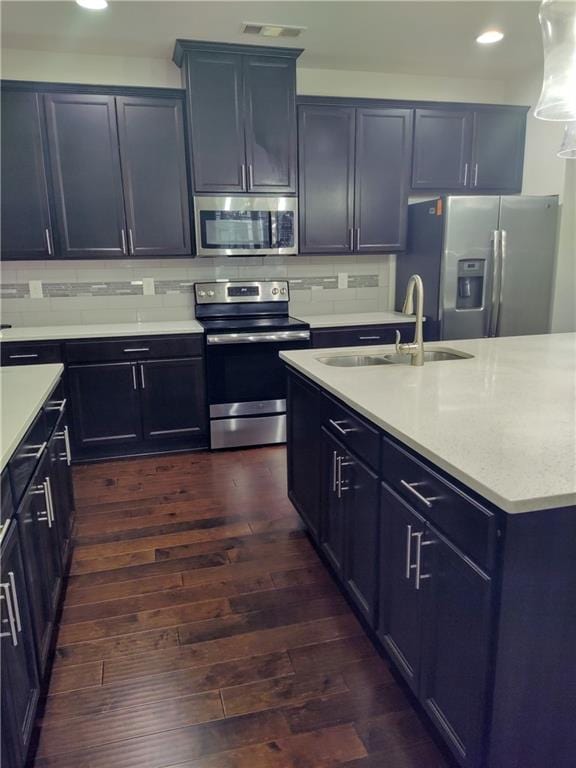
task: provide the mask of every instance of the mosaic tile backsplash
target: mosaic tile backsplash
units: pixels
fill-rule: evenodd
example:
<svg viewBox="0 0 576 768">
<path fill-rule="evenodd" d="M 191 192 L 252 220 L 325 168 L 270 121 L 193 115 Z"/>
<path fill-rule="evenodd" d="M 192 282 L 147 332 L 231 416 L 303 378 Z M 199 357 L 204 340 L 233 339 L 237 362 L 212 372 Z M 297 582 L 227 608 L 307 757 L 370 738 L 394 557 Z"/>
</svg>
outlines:
<svg viewBox="0 0 576 768">
<path fill-rule="evenodd" d="M 184 262 L 180 260 L 44 262 L 3 263 L 0 272 L 0 318 L 2 322 L 18 326 L 50 325 L 190 319 L 194 317 L 193 285 L 197 282 L 224 279 L 289 279 L 291 297 L 290 310 L 292 314 L 323 314 L 386 310 L 393 307 L 395 256 L 388 254 L 371 256 L 325 257 L 281 257 L 197 260 Z"/>
</svg>

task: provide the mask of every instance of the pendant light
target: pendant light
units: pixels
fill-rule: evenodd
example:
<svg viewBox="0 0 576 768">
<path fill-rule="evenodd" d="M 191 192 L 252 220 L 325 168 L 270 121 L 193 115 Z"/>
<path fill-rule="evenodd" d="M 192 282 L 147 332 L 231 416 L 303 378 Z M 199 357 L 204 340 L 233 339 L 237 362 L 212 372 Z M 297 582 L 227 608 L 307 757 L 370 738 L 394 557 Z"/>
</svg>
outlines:
<svg viewBox="0 0 576 768">
<path fill-rule="evenodd" d="M 563 140 L 559 151 L 557 156 L 566 159 L 576 159 L 576 120 L 567 123 L 565 129 Z"/>
<path fill-rule="evenodd" d="M 539 119 L 555 121 L 569 121 L 576 120 L 576 0 L 543 0 L 540 7 L 539 15 L 544 47 L 544 76 L 541 94 L 534 113 Z"/>
</svg>

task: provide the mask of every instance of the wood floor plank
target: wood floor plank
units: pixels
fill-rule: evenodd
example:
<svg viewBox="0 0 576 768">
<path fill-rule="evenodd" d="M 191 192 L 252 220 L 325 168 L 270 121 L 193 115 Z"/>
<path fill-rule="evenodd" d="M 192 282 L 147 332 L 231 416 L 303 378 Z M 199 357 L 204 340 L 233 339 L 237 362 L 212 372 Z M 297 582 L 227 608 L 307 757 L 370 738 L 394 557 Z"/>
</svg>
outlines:
<svg viewBox="0 0 576 768">
<path fill-rule="evenodd" d="M 109 584 L 74 589 L 70 584 L 67 589 L 64 609 L 67 610 L 73 607 L 130 597 L 135 597 L 183 587 L 182 573 L 174 573 Z"/>
<path fill-rule="evenodd" d="M 73 692 L 74 698 L 82 689 L 99 687 L 102 685 L 103 673 L 103 661 L 95 661 L 75 666 L 65 667 L 58 667 L 52 670 L 50 681 L 50 694 L 59 694 L 67 692 Z"/>
<path fill-rule="evenodd" d="M 291 674 L 293 670 L 288 654 L 284 651 L 260 656 L 252 656 L 164 674 L 153 674 L 127 682 L 101 686 L 98 691 L 91 690 L 86 693 L 76 690 L 68 694 L 48 695 L 43 720 L 55 721 L 75 717 L 87 717 L 169 699 L 174 699 L 211 690 L 236 686 Z M 79 667 L 69 667 L 73 671 Z"/>
<path fill-rule="evenodd" d="M 244 714 L 277 707 L 288 704 L 299 703 L 331 694 L 342 693 L 348 689 L 342 675 L 336 672 L 328 672 L 323 674 L 290 675 L 270 680 L 255 682 L 229 688 L 223 688 L 221 694 L 226 716 Z"/>
<path fill-rule="evenodd" d="M 113 658 L 119 656 L 138 656 L 142 654 L 146 657 L 154 652 L 164 653 L 167 649 L 179 647 L 178 633 L 176 628 L 147 631 L 140 633 L 66 645 L 58 643 L 55 653 L 55 668 L 66 665 L 76 665 L 96 660 Z"/>
<path fill-rule="evenodd" d="M 340 668 L 350 664 L 359 659 L 376 658 L 377 654 L 370 640 L 363 633 L 355 636 L 289 649 L 289 656 L 296 673 L 312 673 L 320 671 L 327 671 Z"/>
<path fill-rule="evenodd" d="M 277 739 L 273 742 L 246 747 L 201 758 L 176 765 L 170 768 L 331 768 L 365 756 L 365 750 L 353 727 L 349 725 L 344 725 L 317 731 L 313 733 L 294 735 Z"/>
<path fill-rule="evenodd" d="M 66 624 L 81 622 L 92 622 L 124 615 L 154 611 L 174 606 L 197 603 L 203 601 L 219 598 L 226 598 L 252 592 L 258 592 L 275 589 L 273 582 L 268 575 L 264 575 L 245 580 L 214 582 L 200 586 L 186 587 L 178 587 L 161 591 L 157 591 L 144 595 L 132 596 L 84 605 L 67 607 L 63 611 L 61 623 Z"/>
</svg>

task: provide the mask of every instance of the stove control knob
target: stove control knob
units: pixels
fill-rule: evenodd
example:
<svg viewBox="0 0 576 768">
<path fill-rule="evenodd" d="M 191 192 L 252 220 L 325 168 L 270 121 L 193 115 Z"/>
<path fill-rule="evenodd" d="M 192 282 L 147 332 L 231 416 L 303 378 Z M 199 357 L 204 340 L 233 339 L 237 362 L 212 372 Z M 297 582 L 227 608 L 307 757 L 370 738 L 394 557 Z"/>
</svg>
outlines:
<svg viewBox="0 0 576 768">
<path fill-rule="evenodd" d="M 280 290 L 276 287 L 273 287 L 271 291 L 272 295 L 278 295 L 279 291 Z"/>
<path fill-rule="evenodd" d="M 204 290 L 200 290 L 198 295 L 201 297 L 205 297 L 206 296 L 206 292 Z"/>
<path fill-rule="evenodd" d="M 213 297 L 215 294 L 216 293 L 212 290 L 209 290 L 207 293 L 207 294 L 209 297 Z"/>
<path fill-rule="evenodd" d="M 281 288 L 280 291 L 281 295 L 285 295 L 287 292 L 286 288 Z"/>
</svg>

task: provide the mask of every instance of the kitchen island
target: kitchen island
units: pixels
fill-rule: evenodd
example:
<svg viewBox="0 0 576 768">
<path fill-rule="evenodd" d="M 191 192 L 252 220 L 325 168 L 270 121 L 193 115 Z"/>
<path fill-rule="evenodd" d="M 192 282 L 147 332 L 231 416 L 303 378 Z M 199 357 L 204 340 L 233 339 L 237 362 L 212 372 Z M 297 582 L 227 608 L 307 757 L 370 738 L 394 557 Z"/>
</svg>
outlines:
<svg viewBox="0 0 576 768">
<path fill-rule="evenodd" d="M 576 334 L 472 340 L 435 344 L 473 357 L 427 363 L 421 368 L 404 365 L 332 366 L 318 360 L 338 354 L 384 354 L 392 348 L 309 350 L 283 353 L 289 372 L 288 423 L 288 494 L 305 522 L 314 541 L 377 641 L 384 647 L 461 765 L 473 768 L 568 768 L 576 765 L 576 736 L 573 724 L 576 684 L 576 414 L 575 385 Z"/>
</svg>

